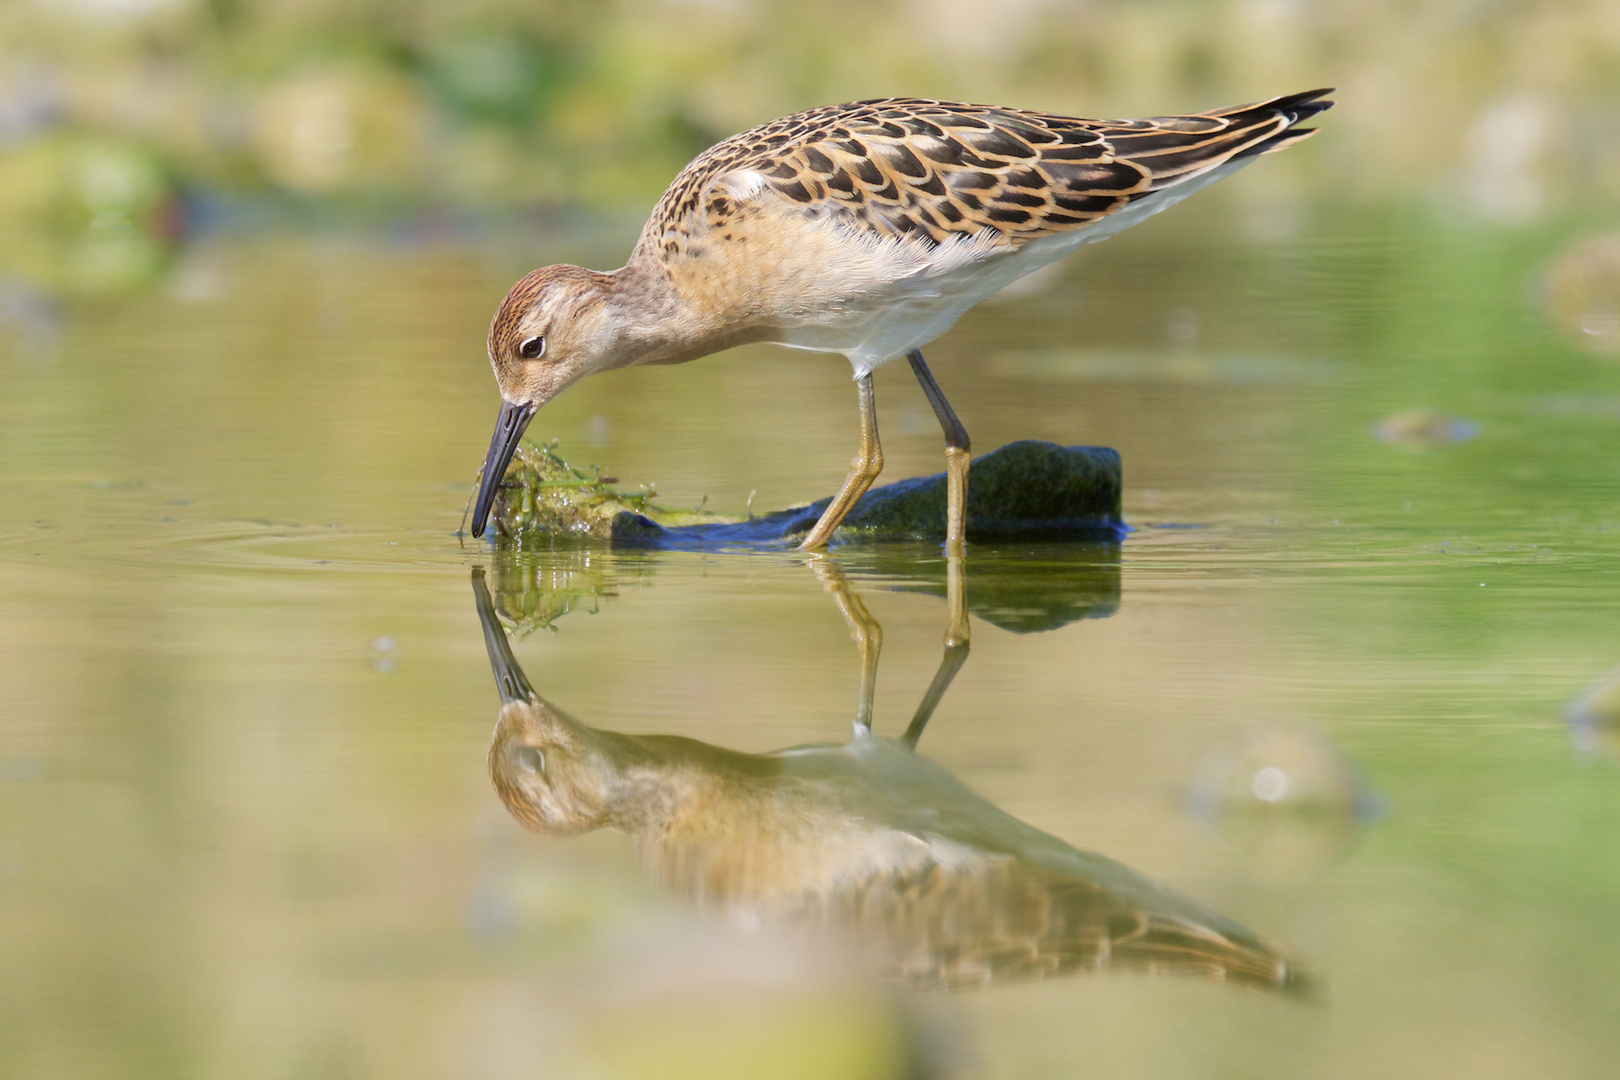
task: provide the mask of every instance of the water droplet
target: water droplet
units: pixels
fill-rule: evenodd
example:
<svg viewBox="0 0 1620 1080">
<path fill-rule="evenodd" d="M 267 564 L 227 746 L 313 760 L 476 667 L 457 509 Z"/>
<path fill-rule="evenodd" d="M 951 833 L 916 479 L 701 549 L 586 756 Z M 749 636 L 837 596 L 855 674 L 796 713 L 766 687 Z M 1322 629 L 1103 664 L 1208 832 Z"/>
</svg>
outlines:
<svg viewBox="0 0 1620 1080">
<path fill-rule="evenodd" d="M 1287 797 L 1292 787 L 1292 782 L 1287 772 L 1275 766 L 1267 766 L 1256 772 L 1251 783 L 1251 788 L 1255 796 L 1263 801 L 1270 803 L 1279 802 Z"/>
<path fill-rule="evenodd" d="M 374 670 L 385 673 L 393 671 L 396 666 L 395 656 L 396 642 L 392 637 L 379 637 L 372 642 L 370 648 L 370 665 Z"/>
</svg>

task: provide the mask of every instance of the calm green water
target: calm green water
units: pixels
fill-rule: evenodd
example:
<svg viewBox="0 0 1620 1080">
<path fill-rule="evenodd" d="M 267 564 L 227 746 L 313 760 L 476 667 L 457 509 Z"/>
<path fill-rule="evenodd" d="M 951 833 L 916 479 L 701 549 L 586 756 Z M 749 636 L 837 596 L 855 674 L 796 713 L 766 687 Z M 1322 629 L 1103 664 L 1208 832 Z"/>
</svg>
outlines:
<svg viewBox="0 0 1620 1080">
<path fill-rule="evenodd" d="M 27 1077 L 892 1076 L 909 1055 L 943 1075 L 1179 1077 L 1605 1076 L 1620 1048 L 1620 945 L 1611 929 L 1620 883 L 1620 773 L 1606 732 L 1571 731 L 1565 706 L 1620 663 L 1620 371 L 1542 316 L 1538 281 L 1592 224 L 1489 234 L 1369 215 L 1314 220 L 1290 238 L 1259 243 L 1180 210 L 1094 250 L 1028 291 L 982 306 L 928 355 L 982 452 L 1018 437 L 1115 446 L 1124 456 L 1131 537 L 1119 547 L 972 548 L 965 569 L 973 648 L 918 750 L 1010 817 L 1159 881 L 1295 957 L 1320 989 L 1306 1001 L 1177 974 L 1111 968 L 944 993 L 911 993 L 819 938 L 724 918 L 663 886 L 620 832 L 546 838 L 520 828 L 493 791 L 484 757 L 499 711 L 470 577 L 484 567 L 514 625 L 513 653 L 539 695 L 591 727 L 758 753 L 849 737 L 861 665 L 839 602 L 857 598 L 883 632 L 874 728 L 900 735 L 940 663 L 946 571 L 933 550 L 676 552 L 567 548 L 503 560 L 454 534 L 497 404 L 481 347 L 486 318 L 511 277 L 538 261 L 615 258 L 634 228 L 586 241 L 533 236 L 490 245 L 270 236 L 205 238 L 150 293 L 104 302 L 14 301 L 0 377 L 0 1076 Z M 830 493 L 855 443 L 855 406 L 843 360 L 759 348 L 676 368 L 613 373 L 577 386 L 538 416 L 533 432 L 674 504 L 772 508 Z M 905 367 L 883 369 L 877 387 L 889 477 L 939 470 L 939 432 Z M 1407 439 L 1379 425 L 1412 408 L 1438 416 Z"/>
</svg>

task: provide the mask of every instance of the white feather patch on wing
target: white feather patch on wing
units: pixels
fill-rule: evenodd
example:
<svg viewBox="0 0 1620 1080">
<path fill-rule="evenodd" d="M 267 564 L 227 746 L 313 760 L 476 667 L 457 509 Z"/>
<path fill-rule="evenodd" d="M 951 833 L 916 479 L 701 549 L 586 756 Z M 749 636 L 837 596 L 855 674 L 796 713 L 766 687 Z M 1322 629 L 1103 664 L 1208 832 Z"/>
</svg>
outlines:
<svg viewBox="0 0 1620 1080">
<path fill-rule="evenodd" d="M 745 202 L 751 199 L 767 186 L 767 178 L 760 172 L 749 169 L 742 169 L 726 173 L 712 181 L 708 190 L 718 187 L 723 188 L 731 194 L 733 198 L 740 202 Z"/>
<path fill-rule="evenodd" d="M 870 230 L 837 223 L 835 227 L 840 230 L 846 265 L 856 268 L 850 280 L 882 305 L 896 292 L 918 297 L 940 295 L 943 282 L 964 270 L 1014 250 L 997 231 L 987 228 L 970 235 L 954 234 L 937 244 L 910 236 L 900 237 L 886 236 Z"/>
</svg>

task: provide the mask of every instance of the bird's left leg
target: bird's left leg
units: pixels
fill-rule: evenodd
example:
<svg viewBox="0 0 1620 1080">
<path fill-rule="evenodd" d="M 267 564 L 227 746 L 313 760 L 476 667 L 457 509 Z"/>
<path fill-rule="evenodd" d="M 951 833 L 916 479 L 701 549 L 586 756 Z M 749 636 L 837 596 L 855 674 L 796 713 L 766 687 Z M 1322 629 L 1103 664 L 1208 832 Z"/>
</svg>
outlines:
<svg viewBox="0 0 1620 1080">
<path fill-rule="evenodd" d="M 947 519 L 945 549 L 948 556 L 962 556 L 965 543 L 965 507 L 971 448 L 969 436 L 928 368 L 920 351 L 915 349 L 907 353 L 907 359 L 939 421 L 945 437 L 947 473 Z"/>
<path fill-rule="evenodd" d="M 843 485 L 811 531 L 799 545 L 801 551 L 825 546 L 836 529 L 879 474 L 884 462 L 877 429 L 871 372 L 856 378 L 861 421 L 860 448 Z"/>
</svg>

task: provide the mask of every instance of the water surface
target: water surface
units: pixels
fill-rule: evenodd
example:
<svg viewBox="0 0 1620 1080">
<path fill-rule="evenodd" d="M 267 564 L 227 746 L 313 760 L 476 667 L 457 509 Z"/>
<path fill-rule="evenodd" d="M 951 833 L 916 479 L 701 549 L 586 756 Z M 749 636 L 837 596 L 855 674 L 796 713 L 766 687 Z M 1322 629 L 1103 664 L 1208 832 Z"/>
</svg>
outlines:
<svg viewBox="0 0 1620 1080">
<path fill-rule="evenodd" d="M 1600 1076 L 1620 1049 L 1612 914 L 1620 886 L 1620 779 L 1611 732 L 1569 728 L 1565 705 L 1620 664 L 1616 539 L 1620 521 L 1620 373 L 1540 313 L 1540 274 L 1590 228 L 1481 233 L 1371 214 L 1315 221 L 1280 241 L 1165 216 L 972 313 L 928 357 L 982 452 L 1019 437 L 1120 449 L 1132 535 L 1121 546 L 975 546 L 965 565 L 972 652 L 930 721 L 919 752 L 1014 820 L 1157 881 L 1308 965 L 1319 991 L 1308 1000 L 1126 966 L 918 995 L 768 928 L 739 928 L 660 886 L 622 833 L 537 837 L 512 819 L 491 787 L 484 758 L 499 708 L 469 581 L 476 566 L 498 581 L 517 659 L 544 698 L 596 728 L 757 754 L 849 738 L 862 670 L 834 577 L 882 629 L 873 729 L 900 736 L 938 669 L 947 614 L 944 562 L 929 548 L 658 552 L 565 545 L 504 560 L 454 533 L 497 406 L 480 348 L 486 319 L 510 278 L 528 268 L 483 248 L 369 237 L 204 237 L 175 271 L 212 286 L 56 306 L 53 329 L 0 355 L 0 1071 L 55 1076 L 612 1076 L 721 1075 L 891 1075 L 908 1054 L 970 1076 Z M 536 418 L 535 433 L 674 504 L 774 508 L 833 491 L 856 439 L 844 361 L 758 347 L 677 368 L 616 372 L 576 386 Z M 888 477 L 938 471 L 940 436 L 908 372 L 891 366 L 876 377 Z M 533 237 L 534 260 L 612 258 L 629 238 L 610 234 L 593 251 Z"/>
</svg>

